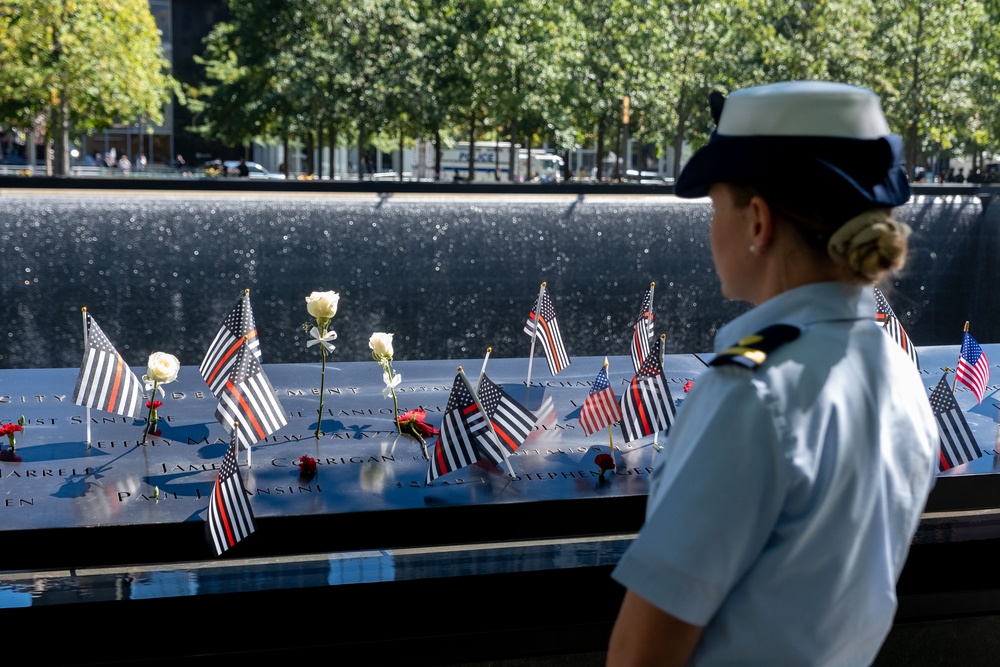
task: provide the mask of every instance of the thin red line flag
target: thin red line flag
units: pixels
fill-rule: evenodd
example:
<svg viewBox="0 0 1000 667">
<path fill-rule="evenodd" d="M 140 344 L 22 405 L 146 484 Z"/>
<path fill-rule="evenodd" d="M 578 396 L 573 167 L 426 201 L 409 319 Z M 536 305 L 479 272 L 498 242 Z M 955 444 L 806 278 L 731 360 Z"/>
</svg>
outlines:
<svg viewBox="0 0 1000 667">
<path fill-rule="evenodd" d="M 634 377 L 621 400 L 622 416 L 621 426 L 624 440 L 628 442 L 669 428 L 676 416 L 676 409 L 665 378 L 660 357 L 661 340 L 657 339 L 639 372 Z"/>
<path fill-rule="evenodd" d="M 638 372 L 650 351 L 650 343 L 654 336 L 652 304 L 652 287 L 646 290 L 640 309 L 640 313 L 634 325 L 631 349 L 631 355 L 635 372 Z"/>
<path fill-rule="evenodd" d="M 540 304 L 536 302 L 529 314 L 524 329 L 524 333 L 536 337 L 543 347 L 551 374 L 556 375 L 570 364 L 570 360 L 564 346 L 554 308 L 547 289 L 541 291 Z"/>
<path fill-rule="evenodd" d="M 255 323 L 250 303 L 249 292 L 245 291 L 228 314 L 208 349 L 199 370 L 215 397 L 219 396 L 236 361 L 236 355 L 245 340 L 249 341 L 250 347 L 257 359 L 261 358 Z"/>
<path fill-rule="evenodd" d="M 268 379 L 248 342 L 244 342 L 237 352 L 232 369 L 219 395 L 216 417 L 223 426 L 229 426 L 236 421 L 239 425 L 234 436 L 242 449 L 248 449 L 253 445 L 275 432 L 287 423 L 283 410 Z"/>
<path fill-rule="evenodd" d="M 976 397 L 978 402 L 981 403 L 990 377 L 989 362 L 985 353 L 979 344 L 969 333 L 965 332 L 956 371 L 956 379 L 968 387 Z"/>
<path fill-rule="evenodd" d="M 503 457 L 499 452 L 500 447 L 489 429 L 489 423 L 467 388 L 461 375 L 457 375 L 454 380 L 437 441 L 432 452 L 425 484 L 429 484 L 438 477 L 474 463 L 484 457 L 496 461 L 495 456 Z"/>
<path fill-rule="evenodd" d="M 878 287 L 874 287 L 874 294 L 876 302 L 876 314 L 875 321 L 909 356 L 915 365 L 919 368 L 919 362 L 916 348 L 906 333 L 884 295 Z"/>
<path fill-rule="evenodd" d="M 581 410 L 579 421 L 586 435 L 591 434 L 620 421 L 622 416 L 618 401 L 609 382 L 606 367 L 602 367 Z"/>
<path fill-rule="evenodd" d="M 217 557 L 255 531 L 255 523 L 253 514 L 237 464 L 237 436 L 238 428 L 234 428 L 232 440 L 228 448 L 215 483 L 209 506 L 207 528 L 208 541 Z"/>
<path fill-rule="evenodd" d="M 93 318 L 88 312 L 86 316 L 87 330 L 87 343 L 73 397 L 74 404 L 135 418 L 140 418 L 143 402 L 143 386 L 137 376 L 132 372 Z"/>
<path fill-rule="evenodd" d="M 536 422 L 536 415 L 513 398 L 500 386 L 491 381 L 487 376 L 483 375 L 477 389 L 480 404 L 492 424 L 494 432 L 501 447 L 510 453 L 515 452 L 530 434 Z M 502 452 L 501 459 L 493 461 L 499 465 L 502 461 Z"/>
</svg>

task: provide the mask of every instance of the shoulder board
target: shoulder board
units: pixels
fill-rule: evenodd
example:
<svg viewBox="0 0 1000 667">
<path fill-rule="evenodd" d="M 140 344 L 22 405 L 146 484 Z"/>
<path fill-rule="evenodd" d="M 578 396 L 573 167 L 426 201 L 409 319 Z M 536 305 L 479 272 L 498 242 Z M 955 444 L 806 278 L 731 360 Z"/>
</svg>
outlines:
<svg viewBox="0 0 1000 667">
<path fill-rule="evenodd" d="M 769 353 L 786 343 L 795 340 L 800 334 L 801 330 L 797 327 L 785 324 L 777 324 L 769 326 L 755 334 L 742 338 L 736 345 L 721 352 L 708 364 L 712 366 L 735 365 L 754 370 L 764 363 Z"/>
</svg>

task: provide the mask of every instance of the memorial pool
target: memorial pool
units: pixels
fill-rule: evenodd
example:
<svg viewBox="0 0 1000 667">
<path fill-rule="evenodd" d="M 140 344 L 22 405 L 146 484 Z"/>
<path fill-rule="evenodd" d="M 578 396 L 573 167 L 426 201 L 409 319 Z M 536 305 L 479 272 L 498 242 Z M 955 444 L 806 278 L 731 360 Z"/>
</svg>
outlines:
<svg viewBox="0 0 1000 667">
<path fill-rule="evenodd" d="M 644 289 L 655 280 L 656 331 L 667 335 L 667 354 L 709 351 L 716 328 L 747 308 L 721 298 L 708 247 L 709 203 L 662 196 L 516 196 L 324 195 L 110 192 L 7 192 L 0 201 L 0 272 L 2 276 L 0 368 L 74 367 L 81 357 L 80 306 L 86 306 L 131 365 L 142 365 L 151 350 L 173 351 L 184 364 L 197 364 L 226 313 L 244 288 L 249 288 L 267 364 L 313 361 L 304 346 L 305 296 L 315 290 L 339 290 L 343 300 L 333 326 L 340 334 L 334 357 L 347 362 L 368 359 L 367 339 L 374 330 L 394 332 L 398 359 L 477 358 L 491 345 L 497 357 L 526 357 L 531 340 L 520 331 L 542 281 L 548 282 L 570 356 L 626 354 L 631 327 Z M 909 269 L 886 293 L 917 345 L 958 344 L 966 318 L 982 342 L 998 340 L 998 297 L 988 288 L 998 248 L 996 227 L 975 197 L 921 195 L 898 212 L 915 230 Z"/>
</svg>

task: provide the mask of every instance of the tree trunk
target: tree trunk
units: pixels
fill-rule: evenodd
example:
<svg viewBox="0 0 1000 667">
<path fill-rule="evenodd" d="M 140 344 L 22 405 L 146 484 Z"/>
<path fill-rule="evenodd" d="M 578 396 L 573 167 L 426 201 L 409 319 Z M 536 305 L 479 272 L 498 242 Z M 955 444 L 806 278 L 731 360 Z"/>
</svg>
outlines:
<svg viewBox="0 0 1000 667">
<path fill-rule="evenodd" d="M 434 174 L 434 180 L 439 182 L 441 174 L 442 151 L 440 129 L 435 129 L 434 148 L 435 153 Z"/>
<path fill-rule="evenodd" d="M 68 176 L 70 172 L 70 144 L 69 121 L 69 105 L 64 94 L 54 110 L 55 116 L 53 125 L 55 138 L 55 158 L 54 173 L 58 176 Z"/>
<path fill-rule="evenodd" d="M 315 147 L 315 143 L 314 134 L 311 132 L 307 132 L 305 138 L 305 146 L 306 162 L 304 172 L 305 170 L 307 176 L 313 175 L 315 171 L 314 167 Z"/>
<path fill-rule="evenodd" d="M 598 122 L 597 134 L 596 163 L 596 173 L 597 181 L 600 182 L 603 178 L 603 166 L 605 147 L 605 131 L 604 120 L 602 117 Z"/>
<path fill-rule="evenodd" d="M 399 171 L 398 169 L 399 181 L 402 182 L 403 180 L 403 161 L 404 139 L 402 127 L 400 127 L 399 134 Z"/>
<path fill-rule="evenodd" d="M 324 145 L 324 129 L 322 125 L 317 128 L 316 137 L 317 135 L 316 148 L 317 155 L 316 166 L 316 174 L 318 179 L 322 180 L 323 176 L 323 166 L 322 153 Z"/>
<path fill-rule="evenodd" d="M 526 136 L 526 182 L 532 182 L 532 165 L 531 150 L 532 146 L 531 141 L 531 135 L 529 132 Z"/>
<path fill-rule="evenodd" d="M 364 148 L 366 141 L 366 137 L 364 125 L 359 115 L 358 126 L 358 182 L 362 181 L 367 170 L 367 160 L 364 152 Z"/>
<path fill-rule="evenodd" d="M 289 142 L 289 138 L 286 133 L 283 137 L 283 154 L 284 158 L 280 169 L 287 179 L 290 173 L 290 163 Z"/>
<path fill-rule="evenodd" d="M 474 112 L 470 115 L 469 134 L 468 179 L 468 183 L 475 180 L 475 143 L 476 121 L 476 116 Z"/>
<path fill-rule="evenodd" d="M 516 117 L 512 122 L 510 137 L 510 145 L 508 161 L 509 163 L 508 170 L 509 168 L 508 180 L 512 182 L 516 181 L 518 164 L 517 135 L 519 126 L 519 122 Z"/>
<path fill-rule="evenodd" d="M 328 129 L 329 137 L 330 167 L 329 171 L 331 180 L 335 179 L 336 175 L 336 140 L 337 136 L 336 129 L 332 126 Z"/>
<path fill-rule="evenodd" d="M 686 128 L 687 113 L 686 112 L 686 91 L 682 89 L 676 108 L 678 120 L 673 142 L 674 152 L 672 170 L 672 174 L 675 181 L 679 174 L 681 167 L 682 150 Z"/>
</svg>

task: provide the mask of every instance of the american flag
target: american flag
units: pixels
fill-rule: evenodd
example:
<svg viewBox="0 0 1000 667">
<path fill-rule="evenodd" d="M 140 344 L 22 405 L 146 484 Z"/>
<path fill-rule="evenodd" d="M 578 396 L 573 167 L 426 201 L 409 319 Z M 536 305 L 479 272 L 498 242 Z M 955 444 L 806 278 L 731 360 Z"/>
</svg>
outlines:
<svg viewBox="0 0 1000 667">
<path fill-rule="evenodd" d="M 640 370 L 634 377 L 621 400 L 622 421 L 621 425 L 624 441 L 628 442 L 669 428 L 676 414 L 676 409 L 665 378 L 660 357 L 660 342 L 659 338 L 655 343 Z"/>
<path fill-rule="evenodd" d="M 255 531 L 255 524 L 252 509 L 249 503 L 243 482 L 238 470 L 236 433 L 238 429 L 234 429 L 232 441 L 226 452 L 209 504 L 207 528 L 208 541 L 217 557 Z"/>
<path fill-rule="evenodd" d="M 882 327 L 890 336 L 909 356 L 912 361 L 919 369 L 919 362 L 916 349 L 903 328 L 894 312 L 888 303 L 884 295 L 878 287 L 874 287 L 874 292 L 876 303 L 876 313 L 875 322 Z"/>
<path fill-rule="evenodd" d="M 86 316 L 87 330 L 87 338 L 86 347 L 73 397 L 75 404 L 135 418 L 140 417 L 143 404 L 143 384 L 129 368 L 93 318 L 88 312 Z"/>
<path fill-rule="evenodd" d="M 536 303 L 530 312 L 524 328 L 524 333 L 537 338 L 543 347 L 551 374 L 556 375 L 571 363 L 564 347 L 555 311 L 547 290 L 543 289 L 540 298 L 541 304 Z"/>
<path fill-rule="evenodd" d="M 429 484 L 438 477 L 476 462 L 482 457 L 480 453 L 487 449 L 499 453 L 499 446 L 489 429 L 489 423 L 477 406 L 461 375 L 456 375 L 446 408 L 445 414 L 429 465 L 426 483 Z"/>
<path fill-rule="evenodd" d="M 235 358 L 245 339 L 249 341 L 250 347 L 257 359 L 261 358 L 256 328 L 250 302 L 249 291 L 245 291 L 228 314 L 210 346 L 199 368 L 201 374 L 215 396 L 219 396 L 235 362 Z"/>
<path fill-rule="evenodd" d="M 651 306 L 652 298 L 652 287 L 646 290 L 640 310 L 640 314 L 635 323 L 632 339 L 631 354 L 635 372 L 638 372 L 650 351 L 650 342 L 654 336 L 653 321 L 653 314 Z"/>
<path fill-rule="evenodd" d="M 239 425 L 235 437 L 242 449 L 247 449 L 276 431 L 287 423 L 281 406 L 257 358 L 250 347 L 248 342 L 237 350 L 232 369 L 219 395 L 219 401 L 216 413 L 216 419 L 226 427 L 237 421 Z"/>
<path fill-rule="evenodd" d="M 530 434 L 536 422 L 536 415 L 519 403 L 499 386 L 484 375 L 480 381 L 477 391 L 481 406 L 491 422 L 499 444 L 508 452 L 515 452 Z M 501 455 L 498 461 L 494 456 L 490 456 L 498 466 L 503 460 L 503 452 L 497 452 Z"/>
<path fill-rule="evenodd" d="M 982 456 L 983 452 L 979 447 L 947 381 L 947 373 L 945 373 L 931 394 L 929 400 L 938 424 L 940 436 L 939 463 L 939 471 L 944 471 Z"/>
<path fill-rule="evenodd" d="M 967 386 L 977 398 L 977 402 L 981 403 L 990 377 L 989 362 L 987 356 L 978 343 L 969 333 L 965 332 L 956 371 L 956 379 Z"/>
<path fill-rule="evenodd" d="M 606 367 L 602 367 L 581 410 L 579 421 L 586 435 L 591 434 L 620 421 L 622 416 L 618 401 L 609 382 Z"/>
</svg>

